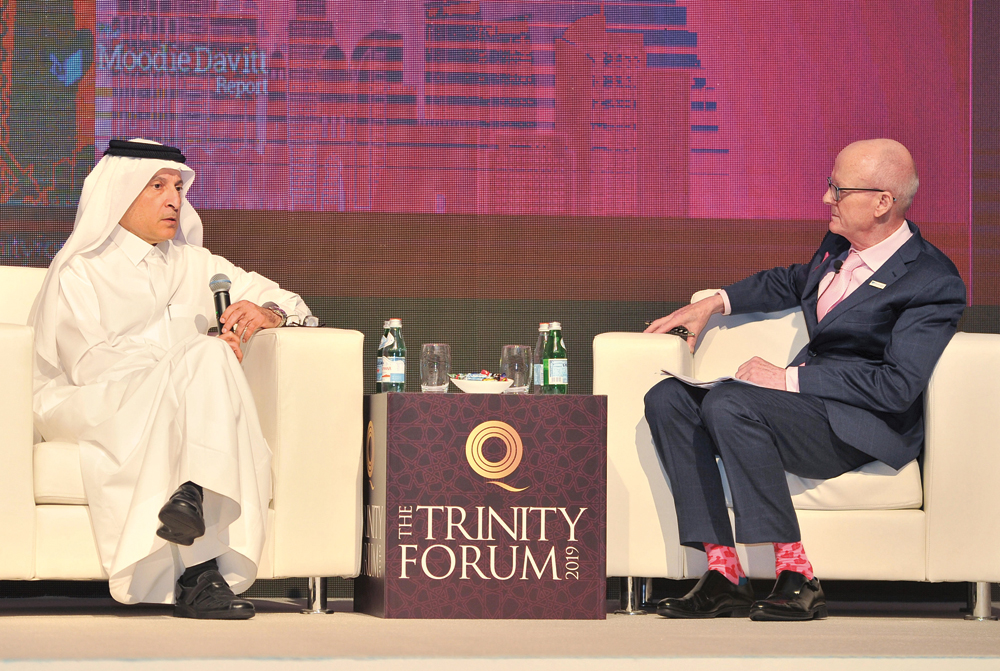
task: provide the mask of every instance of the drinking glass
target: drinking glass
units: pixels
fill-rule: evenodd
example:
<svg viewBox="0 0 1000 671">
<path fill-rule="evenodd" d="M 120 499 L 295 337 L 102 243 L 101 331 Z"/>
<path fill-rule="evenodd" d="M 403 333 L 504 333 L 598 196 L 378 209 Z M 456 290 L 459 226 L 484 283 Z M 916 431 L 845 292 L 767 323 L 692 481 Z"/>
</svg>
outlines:
<svg viewBox="0 0 1000 671">
<path fill-rule="evenodd" d="M 451 358 L 450 348 L 449 344 L 432 343 L 422 345 L 420 359 L 420 383 L 422 392 L 445 393 L 448 389 Z"/>
<path fill-rule="evenodd" d="M 530 389 L 533 370 L 532 347 L 523 345 L 504 345 L 502 351 L 499 372 L 512 381 L 511 385 L 505 393 L 527 393 Z"/>
</svg>

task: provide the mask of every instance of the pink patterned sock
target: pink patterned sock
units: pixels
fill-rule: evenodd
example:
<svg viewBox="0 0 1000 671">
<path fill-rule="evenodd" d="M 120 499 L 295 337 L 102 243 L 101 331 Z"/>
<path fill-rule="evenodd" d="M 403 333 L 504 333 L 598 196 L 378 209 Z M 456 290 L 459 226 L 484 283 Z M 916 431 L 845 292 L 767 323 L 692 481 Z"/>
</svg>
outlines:
<svg viewBox="0 0 1000 671">
<path fill-rule="evenodd" d="M 774 543 L 776 571 L 776 575 L 780 575 L 784 571 L 788 570 L 797 572 L 805 576 L 806 580 L 811 580 L 814 575 L 812 566 L 807 558 L 801 542 L 794 542 L 792 543 Z"/>
<path fill-rule="evenodd" d="M 734 584 L 740 584 L 745 581 L 745 574 L 740 564 L 735 548 L 726 546 L 709 543 L 703 543 L 707 556 L 709 569 L 714 570 L 722 574 Z"/>
</svg>

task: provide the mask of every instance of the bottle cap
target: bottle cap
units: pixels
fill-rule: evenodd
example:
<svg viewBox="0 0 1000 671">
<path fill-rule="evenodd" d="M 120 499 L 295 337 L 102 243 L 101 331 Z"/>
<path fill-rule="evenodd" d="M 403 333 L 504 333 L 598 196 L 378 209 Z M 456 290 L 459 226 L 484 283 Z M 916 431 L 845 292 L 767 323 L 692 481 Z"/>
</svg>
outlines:
<svg viewBox="0 0 1000 671">
<path fill-rule="evenodd" d="M 389 326 L 390 320 L 385 320 L 383 324 L 383 328 L 385 329 L 389 328 Z"/>
<path fill-rule="evenodd" d="M 550 326 L 549 323 L 541 322 L 539 324 L 539 329 L 537 329 L 541 332 L 546 331 L 548 331 Z"/>
<path fill-rule="evenodd" d="M 390 328 L 401 327 L 402 325 L 401 319 L 395 318 L 389 320 L 389 326 Z"/>
<path fill-rule="evenodd" d="M 560 322 L 550 322 L 549 326 L 549 330 L 561 330 L 561 326 Z"/>
</svg>

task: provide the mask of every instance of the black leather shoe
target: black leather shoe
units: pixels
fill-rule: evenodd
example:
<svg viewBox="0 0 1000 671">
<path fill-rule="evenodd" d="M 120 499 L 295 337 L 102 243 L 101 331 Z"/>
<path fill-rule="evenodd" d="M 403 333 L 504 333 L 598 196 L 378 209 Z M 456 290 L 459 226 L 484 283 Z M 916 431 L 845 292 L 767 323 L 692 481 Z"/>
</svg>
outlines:
<svg viewBox="0 0 1000 671">
<path fill-rule="evenodd" d="M 179 580 L 175 589 L 176 603 L 174 613 L 175 617 L 202 619 L 248 619 L 253 617 L 255 613 L 254 606 L 250 601 L 238 598 L 232 591 L 221 574 L 214 570 L 208 570 L 199 575 L 194 586 L 186 587 Z"/>
<path fill-rule="evenodd" d="M 799 621 L 817 619 L 825 619 L 828 615 L 825 595 L 818 579 L 814 577 L 810 580 L 806 580 L 805 576 L 795 571 L 786 570 L 779 575 L 773 589 L 766 599 L 755 602 L 751 608 L 750 619 L 756 621 Z"/>
<path fill-rule="evenodd" d="M 181 485 L 159 511 L 158 518 L 161 524 L 156 533 L 160 537 L 169 542 L 186 546 L 192 545 L 194 540 L 205 534 L 205 524 L 203 514 L 203 496 L 201 488 L 190 482 Z"/>
<path fill-rule="evenodd" d="M 657 614 L 667 617 L 677 618 L 747 617 L 755 596 L 748 581 L 739 586 L 734 584 L 722 574 L 710 569 L 701 578 L 691 591 L 682 598 L 664 598 L 657 605 Z"/>
</svg>

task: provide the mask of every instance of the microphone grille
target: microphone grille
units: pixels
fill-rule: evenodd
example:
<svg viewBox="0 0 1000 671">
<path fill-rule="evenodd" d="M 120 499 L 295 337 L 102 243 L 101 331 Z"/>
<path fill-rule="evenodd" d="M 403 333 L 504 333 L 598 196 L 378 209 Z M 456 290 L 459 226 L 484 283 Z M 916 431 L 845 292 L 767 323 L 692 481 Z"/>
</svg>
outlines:
<svg viewBox="0 0 1000 671">
<path fill-rule="evenodd" d="M 213 293 L 217 293 L 221 291 L 228 291 L 232 284 L 229 278 L 224 274 L 220 273 L 211 277 L 209 285 Z"/>
</svg>

